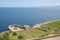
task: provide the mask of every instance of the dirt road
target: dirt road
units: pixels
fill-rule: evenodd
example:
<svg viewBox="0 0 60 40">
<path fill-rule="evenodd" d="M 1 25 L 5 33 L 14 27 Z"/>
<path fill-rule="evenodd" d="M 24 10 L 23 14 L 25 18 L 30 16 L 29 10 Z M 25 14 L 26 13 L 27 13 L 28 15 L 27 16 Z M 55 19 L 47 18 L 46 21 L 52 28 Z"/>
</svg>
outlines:
<svg viewBox="0 0 60 40">
<path fill-rule="evenodd" d="M 52 38 L 42 39 L 45 40 L 60 40 L 60 36 Z"/>
</svg>

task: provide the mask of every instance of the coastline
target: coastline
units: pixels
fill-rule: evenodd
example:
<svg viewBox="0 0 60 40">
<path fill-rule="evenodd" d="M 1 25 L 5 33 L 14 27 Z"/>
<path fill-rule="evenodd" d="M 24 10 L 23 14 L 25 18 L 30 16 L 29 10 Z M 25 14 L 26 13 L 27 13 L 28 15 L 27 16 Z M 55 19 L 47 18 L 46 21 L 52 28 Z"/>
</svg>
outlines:
<svg viewBox="0 0 60 40">
<path fill-rule="evenodd" d="M 58 21 L 60 20 L 50 20 L 52 21 L 48 21 L 41 23 L 37 24 L 40 25 L 47 24 L 51 22 Z M 9 31 L 9 30 L 1 32 L 0 33 L 10 32 Z M 36 25 L 36 24 L 35 23 L 35 25 Z M 33 26 L 34 26 L 34 25 L 33 24 Z"/>
<path fill-rule="evenodd" d="M 51 23 L 49 22 L 60 21 L 58 20 L 50 20 L 52 21 L 47 21 L 39 24 L 41 25 Z"/>
<path fill-rule="evenodd" d="M 51 40 L 53 40 L 55 38 L 57 39 L 59 37 L 60 38 L 60 34 L 53 34 L 51 35 L 51 34 L 49 34 L 45 36 L 40 38 L 40 37 L 37 36 L 36 38 L 34 37 L 34 38 L 30 39 L 27 38 L 28 40 L 37 40 L 38 39 L 38 40 L 45 40 L 45 39 L 47 40 L 51 38 Z M 44 22 L 37 25 L 43 25 L 43 24 L 47 24 L 51 22 L 59 21 L 59 20 L 52 20 L 52 21 L 47 21 L 47 22 Z M 4 33 L 9 33 L 9 30 L 0 33 L 1 34 L 3 35 Z M 22 33 L 24 34 L 25 33 L 27 32 L 27 33 L 30 33 L 31 31 L 28 30 L 28 31 L 26 31 L 24 32 L 23 30 Z M 40 31 L 37 30 L 37 32 L 36 32 L 36 30 L 35 31 L 32 31 L 32 35 L 33 35 L 33 32 L 35 32 L 34 34 L 38 32 L 42 33 Z M 18 34 L 17 35 L 22 31 L 18 31 Z M 23 35 L 23 37 L 26 37 Z M 14 32 L 12 32 L 13 34 Z M 30 35 L 30 34 L 27 34 Z M 34 26 L 33 26 L 34 27 Z M 29 31 L 29 32 L 28 31 Z M 32 37 L 32 36 L 31 36 Z"/>
</svg>

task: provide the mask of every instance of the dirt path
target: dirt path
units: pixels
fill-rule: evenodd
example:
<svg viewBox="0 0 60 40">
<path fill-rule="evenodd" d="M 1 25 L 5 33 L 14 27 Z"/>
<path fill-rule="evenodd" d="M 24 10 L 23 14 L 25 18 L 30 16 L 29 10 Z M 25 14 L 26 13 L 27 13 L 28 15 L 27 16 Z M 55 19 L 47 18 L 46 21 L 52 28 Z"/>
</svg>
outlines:
<svg viewBox="0 0 60 40">
<path fill-rule="evenodd" d="M 51 38 L 43 39 L 33 39 L 36 40 L 60 40 L 60 36 L 58 37 Z M 30 40 L 34 40 L 32 39 L 27 39 Z"/>
<path fill-rule="evenodd" d="M 42 39 L 45 40 L 60 40 L 60 36 L 52 38 Z"/>
<path fill-rule="evenodd" d="M 29 39 L 27 40 L 60 40 L 60 35 L 55 35 L 57 36 L 52 36 L 43 38 L 39 38 Z"/>
</svg>

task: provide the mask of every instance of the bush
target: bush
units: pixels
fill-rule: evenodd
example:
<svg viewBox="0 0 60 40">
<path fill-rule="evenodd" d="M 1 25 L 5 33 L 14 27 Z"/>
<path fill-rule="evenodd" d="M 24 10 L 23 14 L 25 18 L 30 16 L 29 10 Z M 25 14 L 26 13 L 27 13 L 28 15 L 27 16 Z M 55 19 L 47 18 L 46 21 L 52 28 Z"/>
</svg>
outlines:
<svg viewBox="0 0 60 40">
<path fill-rule="evenodd" d="M 4 33 L 7 35 L 9 35 L 9 33 Z"/>
<path fill-rule="evenodd" d="M 15 32 L 13 32 L 13 35 L 16 36 L 18 34 Z"/>
<path fill-rule="evenodd" d="M 9 40 L 9 36 L 6 34 L 5 33 L 3 37 L 4 39 L 5 40 Z"/>
<path fill-rule="evenodd" d="M 23 37 L 24 36 L 20 35 L 19 34 L 18 39 L 23 39 Z"/>
</svg>

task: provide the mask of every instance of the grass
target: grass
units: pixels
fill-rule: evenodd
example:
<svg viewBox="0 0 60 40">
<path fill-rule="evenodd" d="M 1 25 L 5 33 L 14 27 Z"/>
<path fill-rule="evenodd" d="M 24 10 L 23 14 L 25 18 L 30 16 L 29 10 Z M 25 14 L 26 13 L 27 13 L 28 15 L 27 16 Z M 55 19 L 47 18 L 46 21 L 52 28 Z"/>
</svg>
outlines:
<svg viewBox="0 0 60 40">
<path fill-rule="evenodd" d="M 28 31 L 23 31 L 15 32 L 17 35 L 13 35 L 14 32 L 10 32 L 12 33 L 8 32 L 7 32 L 9 35 L 8 34 L 9 40 L 18 40 L 18 36 L 21 35 L 23 38 L 19 40 L 31 39 L 32 38 L 43 37 L 41 36 L 46 35 L 46 32 L 39 30 L 26 30 Z M 2 36 L 4 36 L 5 33 L 1 35 Z"/>
<path fill-rule="evenodd" d="M 50 32 L 56 32 L 54 33 L 60 32 L 60 20 L 57 21 L 48 23 L 49 24 L 44 24 L 43 26 L 46 30 L 46 26 L 47 27 L 51 28 L 47 30 Z"/>
<path fill-rule="evenodd" d="M 15 35 L 14 32 L 9 32 L 11 31 L 7 32 L 3 33 L 3 35 L 1 32 L 0 36 L 0 40 L 22 40 L 34 38 L 47 36 L 45 35 L 53 33 L 51 34 L 60 34 L 60 19 L 59 21 L 51 22 L 47 24 L 43 24 L 41 30 L 36 29 L 32 30 L 27 30 L 15 32 Z M 5 37 L 3 36 L 6 35 Z M 46 31 L 43 31 L 44 30 Z M 13 36 L 13 34 L 14 34 L 14 35 Z M 6 39 L 6 37 L 7 37 L 7 38 Z"/>
</svg>

